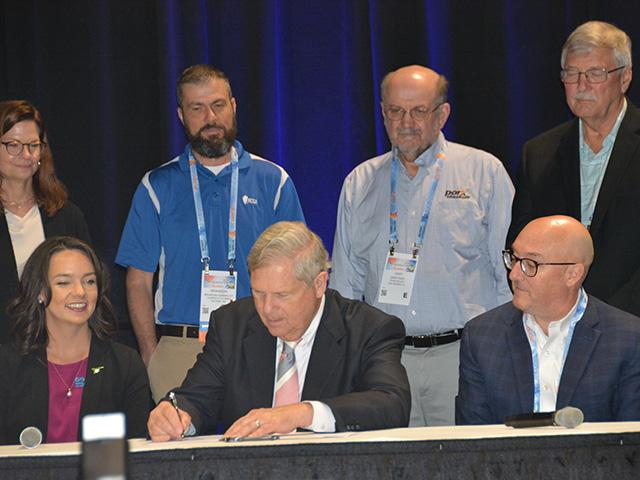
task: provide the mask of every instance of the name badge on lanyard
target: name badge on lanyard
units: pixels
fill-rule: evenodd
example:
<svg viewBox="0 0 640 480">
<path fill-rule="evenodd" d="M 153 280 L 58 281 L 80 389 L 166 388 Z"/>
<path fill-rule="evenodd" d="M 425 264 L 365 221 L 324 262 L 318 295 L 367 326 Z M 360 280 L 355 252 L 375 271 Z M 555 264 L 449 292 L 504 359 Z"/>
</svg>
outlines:
<svg viewBox="0 0 640 480">
<path fill-rule="evenodd" d="M 202 270 L 201 279 L 200 312 L 199 325 L 199 340 L 204 342 L 208 330 L 210 315 L 212 311 L 224 305 L 236 300 L 237 284 L 237 271 L 232 272 L 223 270 L 206 270 Z"/>
<path fill-rule="evenodd" d="M 398 210 L 397 205 L 397 179 L 399 166 L 398 151 L 394 146 L 391 168 L 390 228 L 390 235 L 389 240 L 390 248 L 386 258 L 378 296 L 378 303 L 408 306 L 410 302 L 419 259 L 419 252 L 422 247 L 433 201 L 440 178 L 445 156 L 443 150 L 437 154 L 433 180 L 422 213 L 418 234 L 411 253 L 400 253 L 395 251 L 395 247 L 398 242 L 397 227 Z"/>
<path fill-rule="evenodd" d="M 409 305 L 418 263 L 418 256 L 414 257 L 410 254 L 396 253 L 388 253 L 385 264 L 378 298 L 378 302 L 382 303 L 402 305 Z"/>
<path fill-rule="evenodd" d="M 238 158 L 236 149 L 232 147 L 231 170 L 232 168 L 228 238 L 228 270 L 209 270 L 210 261 L 207 238 L 202 202 L 197 173 L 197 161 L 194 157 L 189 144 L 186 151 L 188 158 L 196 217 L 203 270 L 201 274 L 201 279 L 199 321 L 199 341 L 204 342 L 208 329 L 211 312 L 223 305 L 236 300 L 237 290 L 237 271 L 234 270 L 236 242 L 236 223 L 238 188 Z"/>
</svg>

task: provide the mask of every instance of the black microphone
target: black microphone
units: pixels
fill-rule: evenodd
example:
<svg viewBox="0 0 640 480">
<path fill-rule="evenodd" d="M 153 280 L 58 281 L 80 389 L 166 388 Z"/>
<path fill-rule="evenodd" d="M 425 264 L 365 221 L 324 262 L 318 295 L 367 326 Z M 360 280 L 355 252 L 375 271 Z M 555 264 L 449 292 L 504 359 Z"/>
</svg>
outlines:
<svg viewBox="0 0 640 480">
<path fill-rule="evenodd" d="M 26 448 L 29 449 L 35 448 L 41 444 L 43 437 L 41 431 L 36 427 L 31 426 L 24 428 L 20 434 L 19 439 L 21 445 Z"/>
<path fill-rule="evenodd" d="M 515 428 L 523 428 L 549 426 L 561 426 L 567 428 L 574 428 L 580 425 L 584 420 L 583 412 L 577 408 L 568 406 L 554 412 L 530 413 L 510 416 L 505 419 L 505 425 Z"/>
</svg>

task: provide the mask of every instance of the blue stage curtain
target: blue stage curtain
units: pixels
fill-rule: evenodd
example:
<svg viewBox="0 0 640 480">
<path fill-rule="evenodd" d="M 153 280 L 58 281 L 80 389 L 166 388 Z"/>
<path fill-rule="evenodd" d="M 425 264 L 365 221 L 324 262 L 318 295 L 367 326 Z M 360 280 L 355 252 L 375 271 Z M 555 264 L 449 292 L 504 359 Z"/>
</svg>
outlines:
<svg viewBox="0 0 640 480">
<path fill-rule="evenodd" d="M 87 216 L 95 244 L 108 263 L 112 264 L 134 189 L 144 173 L 181 153 L 185 139 L 176 115 L 175 82 L 181 70 L 194 63 L 211 63 L 228 73 L 238 105 L 239 138 L 248 149 L 285 167 L 296 184 L 308 223 L 331 249 L 338 196 L 344 177 L 357 164 L 389 148 L 380 113 L 379 84 L 385 73 L 400 66 L 416 63 L 430 66 L 449 77 L 452 114 L 444 132 L 449 139 L 488 150 L 498 156 L 513 174 L 524 141 L 569 118 L 558 76 L 560 50 L 567 35 L 579 24 L 592 18 L 615 23 L 640 41 L 640 3 L 618 0 L 475 1 L 471 0 L 225 0 L 91 1 L 5 0 L 0 3 L 0 98 L 28 98 L 41 109 L 47 122 L 58 173 Z M 124 314 L 123 272 L 113 266 L 116 303 Z M 638 86 L 633 84 L 629 96 L 638 101 Z"/>
</svg>

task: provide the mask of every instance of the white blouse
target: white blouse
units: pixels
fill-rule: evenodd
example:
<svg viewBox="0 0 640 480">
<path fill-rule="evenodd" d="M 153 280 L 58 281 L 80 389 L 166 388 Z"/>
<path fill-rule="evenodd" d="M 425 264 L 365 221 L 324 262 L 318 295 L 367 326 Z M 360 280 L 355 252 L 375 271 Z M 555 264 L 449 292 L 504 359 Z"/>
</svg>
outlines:
<svg viewBox="0 0 640 480">
<path fill-rule="evenodd" d="M 17 267 L 18 277 L 20 278 L 26 262 L 37 246 L 44 242 L 45 238 L 40 212 L 38 207 L 35 204 L 22 218 L 5 209 L 5 215 L 13 249 Z"/>
</svg>

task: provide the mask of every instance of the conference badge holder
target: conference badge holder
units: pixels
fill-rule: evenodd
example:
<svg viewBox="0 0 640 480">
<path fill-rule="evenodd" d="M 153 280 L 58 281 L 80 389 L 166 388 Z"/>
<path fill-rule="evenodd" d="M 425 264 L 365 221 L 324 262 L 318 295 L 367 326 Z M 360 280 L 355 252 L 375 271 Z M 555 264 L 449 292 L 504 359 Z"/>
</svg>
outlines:
<svg viewBox="0 0 640 480">
<path fill-rule="evenodd" d="M 237 288 L 237 271 L 230 272 L 229 270 L 206 270 L 202 270 L 201 285 L 199 328 L 199 341 L 204 342 L 208 329 L 211 312 L 220 307 L 236 300 Z"/>
<path fill-rule="evenodd" d="M 408 306 L 410 302 L 419 258 L 417 254 L 394 253 L 389 252 L 386 258 L 385 265 L 382 277 L 378 298 L 379 303 Z"/>
</svg>

